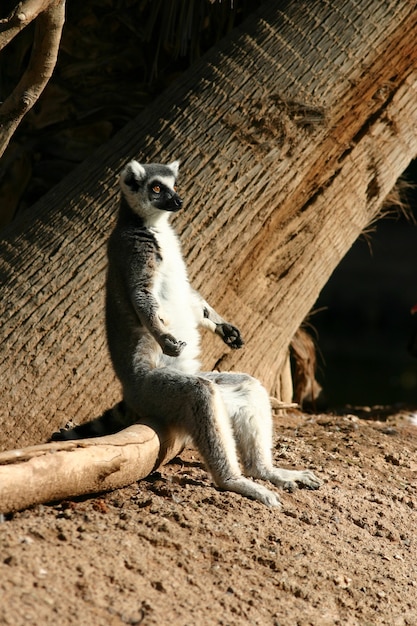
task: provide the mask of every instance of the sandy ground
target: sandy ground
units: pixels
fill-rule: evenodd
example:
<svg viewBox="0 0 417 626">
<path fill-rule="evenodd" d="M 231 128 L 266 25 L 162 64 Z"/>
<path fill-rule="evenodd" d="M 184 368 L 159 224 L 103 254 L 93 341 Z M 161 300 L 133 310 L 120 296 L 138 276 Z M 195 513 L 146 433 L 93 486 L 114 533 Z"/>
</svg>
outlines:
<svg viewBox="0 0 417 626">
<path fill-rule="evenodd" d="M 417 625 L 417 427 L 410 424 L 406 411 L 393 414 L 352 411 L 350 415 L 303 415 L 296 412 L 276 418 L 275 461 L 283 467 L 309 467 L 324 480 L 320 491 L 301 490 L 280 495 L 283 506 L 281 512 L 215 488 L 194 450 L 187 449 L 174 461 L 138 484 L 104 495 L 40 507 L 3 517 L 0 526 L 0 624 L 73 625 L 241 625 L 378 625 Z"/>
</svg>

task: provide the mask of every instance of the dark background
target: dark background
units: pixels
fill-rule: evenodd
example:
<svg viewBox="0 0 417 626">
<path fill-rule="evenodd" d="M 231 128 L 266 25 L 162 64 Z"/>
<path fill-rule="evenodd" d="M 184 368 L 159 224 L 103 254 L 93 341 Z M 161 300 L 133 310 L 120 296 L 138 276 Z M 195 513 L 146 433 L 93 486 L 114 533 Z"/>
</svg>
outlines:
<svg viewBox="0 0 417 626">
<path fill-rule="evenodd" d="M 407 347 L 410 337 L 417 329 L 417 314 L 411 316 L 410 309 L 417 301 L 417 161 L 413 161 L 404 174 L 404 179 L 413 185 L 404 193 L 411 219 L 397 212 L 376 222 L 371 232 L 359 238 L 339 265 L 322 291 L 308 322 L 316 331 L 315 337 L 318 348 L 318 369 L 317 378 L 324 388 L 324 396 L 329 407 L 339 407 L 346 404 L 359 405 L 392 404 L 417 404 L 417 359 L 409 354 Z"/>
</svg>

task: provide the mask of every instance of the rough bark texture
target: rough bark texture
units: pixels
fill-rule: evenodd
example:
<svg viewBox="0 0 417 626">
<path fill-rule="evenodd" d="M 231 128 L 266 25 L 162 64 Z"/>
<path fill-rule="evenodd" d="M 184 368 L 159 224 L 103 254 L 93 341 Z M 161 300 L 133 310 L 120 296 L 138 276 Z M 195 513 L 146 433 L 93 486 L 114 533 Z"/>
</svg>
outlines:
<svg viewBox="0 0 417 626">
<path fill-rule="evenodd" d="M 382 201 L 417 151 L 417 11 L 412 3 L 398 0 L 381 1 L 293 2 L 282 12 L 270 1 L 229 40 L 202 60 L 149 109 L 32 209 L 26 224 L 22 219 L 7 231 L 1 245 L 2 314 L 0 368 L 3 391 L 0 446 L 9 447 L 41 441 L 70 418 L 80 421 L 96 416 L 120 397 L 106 351 L 103 324 L 103 289 L 105 270 L 105 244 L 117 207 L 117 174 L 127 159 L 133 156 L 150 162 L 181 158 L 181 191 L 186 206 L 176 221 L 194 284 L 221 313 L 242 328 L 246 341 L 245 351 L 230 353 L 215 339 L 204 339 L 204 368 L 241 369 L 258 376 L 273 394 L 280 396 L 279 376 L 287 359 L 288 344 L 337 264 L 361 232 L 377 214 Z"/>
</svg>

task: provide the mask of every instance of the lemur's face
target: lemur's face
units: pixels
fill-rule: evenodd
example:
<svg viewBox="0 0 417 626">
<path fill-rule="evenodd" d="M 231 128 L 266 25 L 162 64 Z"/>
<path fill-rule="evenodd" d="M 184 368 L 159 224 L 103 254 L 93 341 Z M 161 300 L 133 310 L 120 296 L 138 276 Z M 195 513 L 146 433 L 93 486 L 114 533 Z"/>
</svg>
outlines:
<svg viewBox="0 0 417 626">
<path fill-rule="evenodd" d="M 131 208 L 139 215 L 145 219 L 154 220 L 161 216 L 160 212 L 176 212 L 182 207 L 182 200 L 177 193 L 175 184 L 178 173 L 179 163 L 175 161 L 168 165 L 153 164 L 143 165 L 135 161 L 131 161 L 122 172 L 120 182 L 122 190 Z"/>
<path fill-rule="evenodd" d="M 147 183 L 147 191 L 150 204 L 160 210 L 175 212 L 181 208 L 183 202 L 177 193 L 175 184 L 176 180 L 174 176 L 168 177 L 159 176 Z"/>
</svg>

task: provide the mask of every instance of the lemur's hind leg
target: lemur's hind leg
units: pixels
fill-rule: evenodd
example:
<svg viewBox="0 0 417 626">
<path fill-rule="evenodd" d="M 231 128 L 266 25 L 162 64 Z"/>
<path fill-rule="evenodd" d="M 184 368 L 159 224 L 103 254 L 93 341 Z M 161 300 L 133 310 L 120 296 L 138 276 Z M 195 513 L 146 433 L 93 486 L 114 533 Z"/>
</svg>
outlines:
<svg viewBox="0 0 417 626">
<path fill-rule="evenodd" d="M 279 500 L 273 492 L 242 475 L 236 450 L 235 440 L 229 415 L 217 385 L 204 377 L 197 375 L 187 375 L 170 368 L 153 369 L 141 376 L 136 385 L 135 397 L 124 397 L 128 405 L 157 423 L 164 423 L 178 432 L 190 435 L 203 458 L 217 485 L 224 490 L 232 491 L 259 501 L 271 507 L 280 506 Z"/>
<path fill-rule="evenodd" d="M 272 454 L 272 420 L 271 409 L 268 395 L 265 389 L 258 380 L 246 374 L 223 373 L 217 374 L 207 374 L 218 386 L 231 419 L 236 443 L 246 475 L 270 481 L 275 485 L 292 492 L 298 483 L 312 489 L 316 489 L 320 486 L 320 482 L 310 470 L 287 470 L 273 467 Z"/>
</svg>

